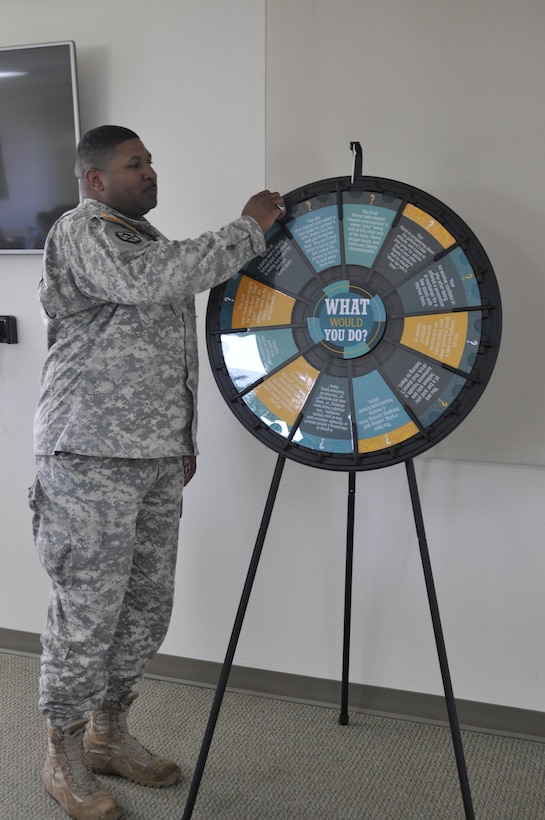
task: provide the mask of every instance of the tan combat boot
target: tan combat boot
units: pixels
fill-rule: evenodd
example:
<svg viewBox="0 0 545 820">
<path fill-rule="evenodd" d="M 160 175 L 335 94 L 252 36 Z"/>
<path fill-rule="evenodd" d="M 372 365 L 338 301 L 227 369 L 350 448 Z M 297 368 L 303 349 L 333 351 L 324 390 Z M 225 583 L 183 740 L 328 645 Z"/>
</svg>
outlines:
<svg viewBox="0 0 545 820">
<path fill-rule="evenodd" d="M 43 779 L 46 790 L 62 807 L 74 820 L 116 820 L 122 816 L 122 810 L 114 796 L 101 787 L 83 762 L 82 747 L 83 732 L 87 721 L 83 720 L 70 725 L 63 730 L 48 727 L 48 752 L 43 772 Z"/>
<path fill-rule="evenodd" d="M 87 765 L 93 772 L 108 775 L 117 775 L 142 785 L 156 787 L 170 786 L 181 778 L 181 770 L 175 763 L 152 753 L 139 743 L 130 733 L 128 727 L 128 709 L 138 696 L 134 693 L 127 696 L 121 701 L 105 701 L 100 709 L 92 711 L 90 723 L 84 738 L 84 759 Z"/>
</svg>

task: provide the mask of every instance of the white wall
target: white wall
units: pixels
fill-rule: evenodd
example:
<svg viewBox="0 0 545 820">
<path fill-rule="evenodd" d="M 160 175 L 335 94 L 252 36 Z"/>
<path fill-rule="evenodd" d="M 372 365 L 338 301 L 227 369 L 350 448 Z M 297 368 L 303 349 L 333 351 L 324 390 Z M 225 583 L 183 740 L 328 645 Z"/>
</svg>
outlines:
<svg viewBox="0 0 545 820">
<path fill-rule="evenodd" d="M 237 215 L 247 196 L 265 184 L 265 3 L 254 0 L 162 0 L 149 15 L 148 6 L 134 0 L 96 1 L 91 7 L 60 0 L 27 0 L 23 10 L 18 0 L 0 0 L 1 44 L 75 39 L 78 52 L 83 130 L 107 120 L 125 124 L 139 132 L 154 155 L 159 177 L 161 202 L 153 221 L 170 236 L 192 235 Z M 538 467 L 422 459 L 416 466 L 455 693 L 460 698 L 544 711 L 545 655 L 542 651 L 545 557 L 542 547 L 544 471 Z M 223 402 L 209 372 L 204 343 L 205 299 L 200 299 L 202 358 L 199 473 L 186 493 L 175 609 L 163 652 L 217 661 L 223 659 L 276 459 L 240 426 Z M 347 477 L 287 463 L 235 662 L 239 664 L 320 677 L 340 677 Z M 442 692 L 404 468 L 400 466 L 358 475 L 352 676 L 356 682 L 438 694 Z M 36 299 L 39 257 L 0 256 L 0 312 L 18 316 L 20 345 L 0 347 L 0 537 L 2 556 L 0 579 L 0 627 L 40 632 L 47 602 L 47 580 L 34 555 L 25 495 L 34 475 L 30 426 L 46 344 Z M 519 23 L 531 33 L 536 22 L 531 12 Z M 345 174 L 343 169 L 324 169 L 322 176 Z M 382 4 L 371 3 L 375 17 L 382 15 Z M 397 159 L 403 173 L 411 157 Z M 496 0 L 483 0 L 479 5 L 492 9 Z M 289 187 L 312 181 L 297 177 Z M 469 4 L 462 4 L 460 15 L 469 14 Z M 269 0 L 270 12 L 280 0 Z"/>
<path fill-rule="evenodd" d="M 60 1 L 29 0 L 23 7 L 15 0 L 0 0 L 0 46 L 71 40 L 76 41 L 82 131 L 108 121 L 128 126 L 137 131 L 153 154 L 159 178 L 160 204 L 153 214 L 154 222 L 169 236 L 182 238 L 218 227 L 238 215 L 250 195 L 264 187 L 264 132 L 265 78 L 264 3 L 253 0 L 231 0 L 228 5 L 220 0 L 163 0 L 152 8 L 138 0 L 98 0 L 92 5 Z M 0 345 L 0 548 L 3 554 L 0 575 L 0 627 L 40 632 L 48 596 L 46 578 L 34 555 L 25 493 L 34 476 L 31 434 L 32 416 L 38 393 L 39 372 L 45 356 L 45 335 L 37 299 L 41 256 L 0 255 L 0 313 L 18 317 L 19 345 Z M 206 383 L 206 358 L 204 362 L 202 446 L 213 435 L 214 413 L 206 419 L 208 404 L 223 408 L 215 387 Z M 206 502 L 207 477 L 203 468 L 200 487 L 192 491 Z M 178 652 L 185 653 L 184 639 L 180 639 Z M 200 313 L 204 314 L 206 299 L 202 298 Z"/>
<path fill-rule="evenodd" d="M 503 338 L 495 373 L 473 414 L 435 449 L 442 458 L 506 462 L 545 466 L 545 440 L 540 409 L 545 406 L 542 351 L 542 306 L 545 301 L 542 235 L 545 215 L 543 147 L 545 143 L 545 108 L 543 104 L 545 5 L 542 0 L 418 0 L 297 0 L 268 0 L 267 13 L 267 180 L 291 190 L 318 179 L 351 175 L 350 141 L 360 140 L 363 150 L 363 174 L 395 179 L 429 192 L 459 214 L 481 241 L 496 272 L 504 308 Z"/>
</svg>

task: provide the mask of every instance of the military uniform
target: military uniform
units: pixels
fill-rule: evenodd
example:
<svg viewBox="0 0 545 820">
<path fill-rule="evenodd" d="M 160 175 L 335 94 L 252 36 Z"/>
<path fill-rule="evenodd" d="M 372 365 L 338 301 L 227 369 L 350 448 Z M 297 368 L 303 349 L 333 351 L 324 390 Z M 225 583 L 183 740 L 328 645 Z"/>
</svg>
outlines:
<svg viewBox="0 0 545 820">
<path fill-rule="evenodd" d="M 118 701 L 129 692 L 164 639 L 171 611 L 183 478 L 182 457 L 196 453 L 198 359 L 194 296 L 234 275 L 245 263 L 266 249 L 262 230 L 252 217 L 241 217 L 219 231 L 186 241 L 169 241 L 146 220 L 132 220 L 94 200 L 87 200 L 57 221 L 47 240 L 39 295 L 47 327 L 48 355 L 44 366 L 34 431 L 37 477 L 30 494 L 37 551 L 52 583 L 47 623 L 42 636 L 43 646 L 40 707 L 52 725 L 63 727 L 106 700 Z"/>
</svg>

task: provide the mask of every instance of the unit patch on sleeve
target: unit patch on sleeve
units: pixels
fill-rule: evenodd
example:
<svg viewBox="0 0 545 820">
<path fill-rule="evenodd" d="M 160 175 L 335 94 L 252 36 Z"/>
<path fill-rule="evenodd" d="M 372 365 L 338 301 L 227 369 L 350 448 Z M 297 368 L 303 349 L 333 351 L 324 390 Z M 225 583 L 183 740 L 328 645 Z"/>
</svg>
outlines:
<svg viewBox="0 0 545 820">
<path fill-rule="evenodd" d="M 143 241 L 142 239 L 137 233 L 128 231 L 116 231 L 115 234 L 121 241 L 133 244 L 137 244 Z"/>
</svg>

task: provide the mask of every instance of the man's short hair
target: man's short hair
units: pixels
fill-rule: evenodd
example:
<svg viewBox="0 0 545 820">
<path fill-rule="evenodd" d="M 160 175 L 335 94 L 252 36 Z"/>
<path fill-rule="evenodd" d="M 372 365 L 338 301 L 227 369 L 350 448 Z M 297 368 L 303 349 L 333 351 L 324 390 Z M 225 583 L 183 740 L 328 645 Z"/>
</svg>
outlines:
<svg viewBox="0 0 545 820">
<path fill-rule="evenodd" d="M 75 173 L 78 180 L 83 180 L 87 171 L 92 168 L 102 169 L 117 146 L 129 140 L 139 139 L 138 135 L 130 129 L 113 125 L 103 125 L 88 131 L 79 142 L 76 153 Z"/>
</svg>

